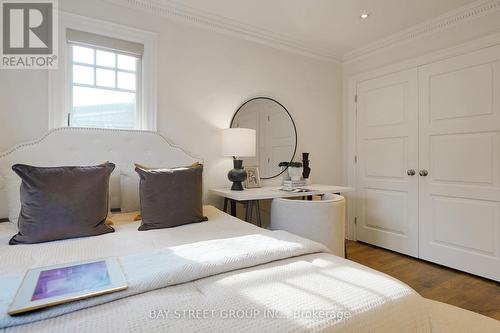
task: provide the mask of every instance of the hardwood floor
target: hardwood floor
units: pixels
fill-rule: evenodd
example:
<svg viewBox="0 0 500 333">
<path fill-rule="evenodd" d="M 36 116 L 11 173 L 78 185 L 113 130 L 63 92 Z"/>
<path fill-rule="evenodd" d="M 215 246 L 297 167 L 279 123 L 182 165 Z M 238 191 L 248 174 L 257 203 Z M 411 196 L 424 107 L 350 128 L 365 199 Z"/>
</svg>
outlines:
<svg viewBox="0 0 500 333">
<path fill-rule="evenodd" d="M 500 320 L 500 283 L 485 279 L 401 254 L 360 242 L 347 241 L 347 258 L 399 279 L 414 289 L 424 297 L 453 305 Z"/>
</svg>

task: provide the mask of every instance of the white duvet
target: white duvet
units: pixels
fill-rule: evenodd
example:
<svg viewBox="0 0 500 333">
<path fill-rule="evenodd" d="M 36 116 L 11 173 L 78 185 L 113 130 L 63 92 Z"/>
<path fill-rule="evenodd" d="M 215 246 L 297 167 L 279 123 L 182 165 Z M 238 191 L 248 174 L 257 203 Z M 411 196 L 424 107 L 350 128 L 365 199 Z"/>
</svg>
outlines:
<svg viewBox="0 0 500 333">
<path fill-rule="evenodd" d="M 114 234 L 33 245 L 7 246 L 8 240 L 15 231 L 11 224 L 0 223 L 0 281 L 9 277 L 18 278 L 27 268 L 109 256 L 125 258 L 125 272 L 132 277 L 147 279 L 148 271 L 141 262 L 163 251 L 180 254 L 180 262 L 192 262 L 187 265 L 164 267 L 161 260 L 152 262 L 151 271 L 158 269 L 167 275 L 160 282 L 176 275 L 164 285 L 156 285 L 153 291 L 141 290 L 138 294 L 79 310 L 77 304 L 70 305 L 72 312 L 60 315 L 55 308 L 47 311 L 58 316 L 5 329 L 6 332 L 25 331 L 68 332 L 134 331 L 141 332 L 230 332 L 300 332 L 304 331 L 353 332 L 430 332 L 429 318 L 423 299 L 410 288 L 395 279 L 347 260 L 325 253 L 316 253 L 322 250 L 317 244 L 279 233 L 277 238 L 272 232 L 261 229 L 231 217 L 207 205 L 204 210 L 210 221 L 175 228 L 142 232 L 137 231 L 138 223 L 118 225 Z M 0 287 L 0 302 L 2 311 L 13 295 L 11 288 Z M 195 268 L 184 270 L 178 267 Z"/>
</svg>

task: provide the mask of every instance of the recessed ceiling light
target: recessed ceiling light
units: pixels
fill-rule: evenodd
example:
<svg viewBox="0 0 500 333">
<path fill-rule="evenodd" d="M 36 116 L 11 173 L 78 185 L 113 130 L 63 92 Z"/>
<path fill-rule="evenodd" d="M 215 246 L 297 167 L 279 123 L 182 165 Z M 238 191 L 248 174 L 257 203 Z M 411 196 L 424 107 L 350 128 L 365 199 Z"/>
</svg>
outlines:
<svg viewBox="0 0 500 333">
<path fill-rule="evenodd" d="M 368 13 L 362 13 L 360 16 L 361 19 L 366 19 L 371 15 Z"/>
</svg>

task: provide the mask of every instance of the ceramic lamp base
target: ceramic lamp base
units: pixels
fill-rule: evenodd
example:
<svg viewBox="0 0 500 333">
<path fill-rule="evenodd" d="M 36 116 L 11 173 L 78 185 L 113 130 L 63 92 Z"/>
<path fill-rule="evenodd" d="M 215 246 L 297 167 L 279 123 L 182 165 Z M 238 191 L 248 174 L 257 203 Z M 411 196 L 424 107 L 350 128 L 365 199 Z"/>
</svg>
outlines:
<svg viewBox="0 0 500 333">
<path fill-rule="evenodd" d="M 233 169 L 228 172 L 228 179 L 232 182 L 233 182 L 231 189 L 232 190 L 239 191 L 244 190 L 242 183 L 243 182 L 247 179 L 247 172 L 244 170 L 242 165 L 243 161 L 241 160 L 234 159 L 233 162 Z"/>
</svg>

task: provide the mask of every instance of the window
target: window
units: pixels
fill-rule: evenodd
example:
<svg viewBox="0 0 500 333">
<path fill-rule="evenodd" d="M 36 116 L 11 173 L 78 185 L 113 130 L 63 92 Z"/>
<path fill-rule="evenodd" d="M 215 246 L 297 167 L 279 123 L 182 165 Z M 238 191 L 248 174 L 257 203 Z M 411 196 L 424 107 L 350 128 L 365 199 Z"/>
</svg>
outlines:
<svg viewBox="0 0 500 333">
<path fill-rule="evenodd" d="M 48 117 L 49 129 L 64 126 L 83 126 L 148 130 L 156 131 L 157 111 L 157 55 L 158 33 L 152 32 L 64 12 L 60 12 L 58 23 L 59 38 L 57 44 L 58 49 L 59 65 L 57 70 L 48 71 L 49 82 Z"/>
<path fill-rule="evenodd" d="M 68 121 L 69 126 L 132 129 L 137 127 L 136 122 L 140 107 L 138 90 L 139 78 L 140 57 L 122 54 L 115 52 L 87 46 L 71 45 L 72 65 L 71 75 L 72 79 L 71 94 L 72 94 L 70 115 Z"/>
<path fill-rule="evenodd" d="M 67 121 L 67 126 L 130 129 L 141 128 L 142 111 L 141 94 L 141 71 L 143 46 L 140 44 L 75 30 L 67 29 L 69 64 L 70 103 Z"/>
</svg>

